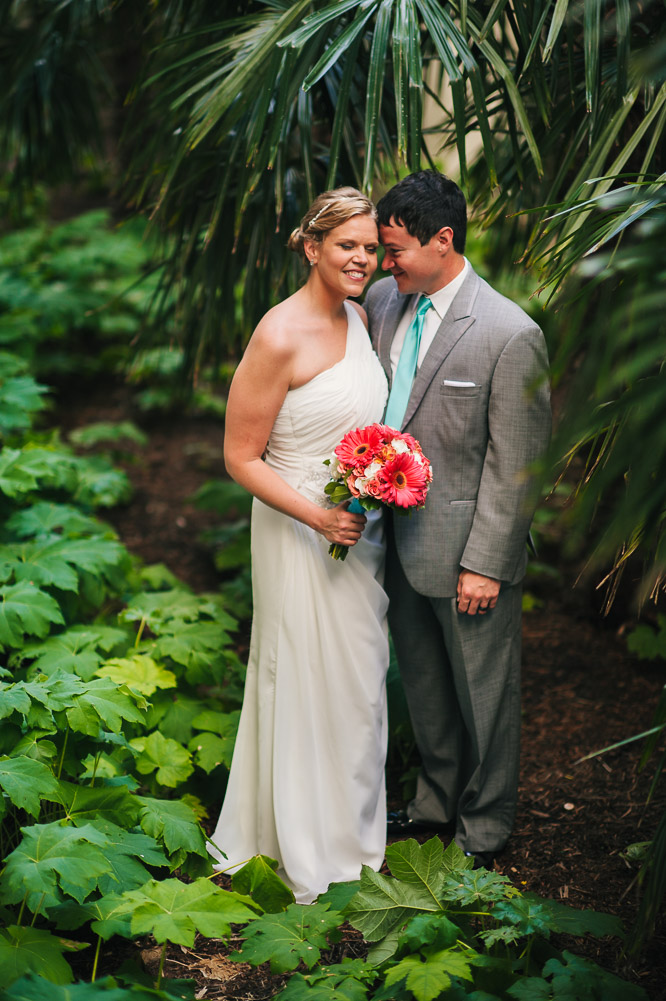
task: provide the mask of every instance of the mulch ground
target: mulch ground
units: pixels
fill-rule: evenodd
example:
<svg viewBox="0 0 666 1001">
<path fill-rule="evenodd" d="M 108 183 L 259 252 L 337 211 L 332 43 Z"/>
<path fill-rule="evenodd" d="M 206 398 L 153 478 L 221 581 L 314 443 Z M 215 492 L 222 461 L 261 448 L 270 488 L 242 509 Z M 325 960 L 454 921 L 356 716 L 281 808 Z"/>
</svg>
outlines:
<svg viewBox="0 0 666 1001">
<path fill-rule="evenodd" d="M 666 782 L 646 810 L 645 801 L 652 776 L 650 765 L 641 773 L 637 768 L 639 745 L 631 745 L 579 764 L 580 757 L 648 728 L 664 680 L 663 665 L 639 661 L 627 653 L 621 613 L 604 620 L 586 589 L 578 591 L 567 571 L 559 584 L 536 589 L 542 605 L 524 616 L 522 775 L 519 811 L 514 835 L 495 865 L 519 887 L 584 908 L 613 913 L 631 928 L 637 910 L 636 870 L 622 856 L 629 844 L 649 839 L 666 805 Z M 83 402 L 70 399 L 59 407 L 58 423 L 66 430 L 95 421 L 134 419 L 150 434 L 147 448 L 131 448 L 132 456 L 123 463 L 135 488 L 132 502 L 108 515 L 126 545 L 146 562 L 162 562 L 197 591 L 214 589 L 220 583 L 210 553 L 197 537 L 215 518 L 192 504 L 192 493 L 207 480 L 223 476 L 221 421 L 195 417 L 144 418 L 132 410 L 130 395 L 123 387 L 106 387 Z M 198 939 L 193 950 L 171 949 L 165 971 L 167 977 L 195 977 L 200 998 L 254 1001 L 275 996 L 285 979 L 271 976 L 266 966 L 256 970 L 227 960 L 230 948 L 219 941 Z M 645 989 L 652 1001 L 666 1000 L 666 923 L 663 919 L 642 956 L 628 961 L 615 940 L 561 940 L 558 944 L 589 957 Z M 149 971 L 156 970 L 160 952 L 147 941 L 131 946 Z M 338 948 L 354 956 L 362 947 L 353 931 Z M 122 958 L 109 952 L 101 962 L 101 973 L 114 972 Z"/>
</svg>

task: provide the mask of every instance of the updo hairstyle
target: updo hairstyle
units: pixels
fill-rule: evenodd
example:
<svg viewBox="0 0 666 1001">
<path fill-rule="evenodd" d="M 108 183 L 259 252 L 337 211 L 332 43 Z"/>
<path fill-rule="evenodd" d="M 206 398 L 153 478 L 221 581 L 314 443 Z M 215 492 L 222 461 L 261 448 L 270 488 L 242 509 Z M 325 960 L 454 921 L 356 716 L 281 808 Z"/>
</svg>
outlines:
<svg viewBox="0 0 666 1001">
<path fill-rule="evenodd" d="M 304 244 L 306 240 L 321 243 L 327 233 L 356 215 L 368 215 L 376 221 L 377 213 L 373 202 L 354 187 L 345 186 L 323 192 L 317 197 L 303 217 L 299 226 L 291 233 L 287 245 L 289 249 L 295 251 L 305 258 Z"/>
</svg>

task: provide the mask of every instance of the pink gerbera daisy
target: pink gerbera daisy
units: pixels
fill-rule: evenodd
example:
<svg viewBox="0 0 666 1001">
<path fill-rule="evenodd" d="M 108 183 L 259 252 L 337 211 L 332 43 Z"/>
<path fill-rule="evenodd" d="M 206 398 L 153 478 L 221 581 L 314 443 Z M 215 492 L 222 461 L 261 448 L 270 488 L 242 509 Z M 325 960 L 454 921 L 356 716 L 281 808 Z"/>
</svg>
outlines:
<svg viewBox="0 0 666 1001">
<path fill-rule="evenodd" d="M 346 466 L 362 470 L 372 461 L 377 451 L 381 446 L 382 440 L 376 425 L 371 425 L 365 428 L 353 430 L 346 434 L 335 449 L 335 453 L 339 460 Z"/>
<path fill-rule="evenodd" d="M 425 469 L 409 453 L 399 453 L 395 458 L 385 465 L 380 474 L 382 482 L 382 499 L 386 503 L 405 508 L 424 505 L 427 489 Z"/>
</svg>

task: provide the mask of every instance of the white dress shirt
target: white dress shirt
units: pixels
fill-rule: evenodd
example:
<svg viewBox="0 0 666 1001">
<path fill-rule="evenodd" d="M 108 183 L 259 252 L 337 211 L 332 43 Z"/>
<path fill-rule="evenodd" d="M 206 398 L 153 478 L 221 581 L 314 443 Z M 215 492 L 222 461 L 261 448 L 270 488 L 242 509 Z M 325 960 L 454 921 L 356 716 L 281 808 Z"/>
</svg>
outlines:
<svg viewBox="0 0 666 1001">
<path fill-rule="evenodd" d="M 463 269 L 455 278 L 442 288 L 427 297 L 432 301 L 432 307 L 426 314 L 419 349 L 417 368 L 420 366 L 452 302 L 460 288 L 470 268 L 469 263 L 465 257 Z M 421 300 L 421 296 L 414 296 L 412 304 L 406 310 L 397 327 L 391 346 L 390 357 L 392 373 L 394 377 L 407 330 Z"/>
</svg>

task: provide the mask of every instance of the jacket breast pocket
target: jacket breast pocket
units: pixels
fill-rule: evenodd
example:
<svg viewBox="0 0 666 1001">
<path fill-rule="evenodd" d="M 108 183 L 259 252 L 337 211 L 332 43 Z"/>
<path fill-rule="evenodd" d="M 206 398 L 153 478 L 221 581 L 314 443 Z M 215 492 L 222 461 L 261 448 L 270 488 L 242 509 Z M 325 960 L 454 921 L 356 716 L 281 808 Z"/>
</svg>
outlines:
<svg viewBox="0 0 666 1001">
<path fill-rule="evenodd" d="M 439 391 L 441 395 L 450 397 L 453 399 L 461 399 L 478 397 L 481 393 L 483 388 L 481 384 L 473 382 L 472 380 L 461 380 L 445 379 L 440 382 Z"/>
</svg>

